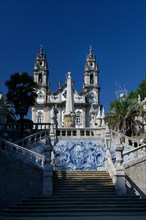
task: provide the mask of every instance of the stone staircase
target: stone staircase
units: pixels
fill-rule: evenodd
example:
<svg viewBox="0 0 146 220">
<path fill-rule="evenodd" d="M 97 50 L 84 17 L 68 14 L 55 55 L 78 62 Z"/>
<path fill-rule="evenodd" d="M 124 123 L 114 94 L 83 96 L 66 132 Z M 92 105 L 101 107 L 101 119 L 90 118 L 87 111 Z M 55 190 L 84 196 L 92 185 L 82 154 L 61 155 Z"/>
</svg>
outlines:
<svg viewBox="0 0 146 220">
<path fill-rule="evenodd" d="M 56 171 L 53 175 L 53 182 L 54 194 L 49 197 L 42 196 L 38 197 L 32 197 L 14 206 L 4 210 L 1 216 L 0 220 L 35 220 L 55 220 L 59 219 L 78 220 L 82 219 L 87 220 L 101 219 L 104 220 L 144 220 L 146 217 L 146 200 L 142 199 L 138 196 L 117 196 L 115 192 L 115 188 L 111 179 L 109 175 L 106 171 L 65 171 L 67 172 Z"/>
</svg>

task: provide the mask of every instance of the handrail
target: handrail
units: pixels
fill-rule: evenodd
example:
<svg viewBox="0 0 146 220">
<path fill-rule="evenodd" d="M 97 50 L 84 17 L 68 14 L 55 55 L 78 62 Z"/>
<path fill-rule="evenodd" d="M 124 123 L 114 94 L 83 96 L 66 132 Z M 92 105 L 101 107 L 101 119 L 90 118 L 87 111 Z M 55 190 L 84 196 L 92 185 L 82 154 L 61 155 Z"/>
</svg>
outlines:
<svg viewBox="0 0 146 220">
<path fill-rule="evenodd" d="M 107 154 L 106 152 L 106 158 L 105 156 L 106 160 L 106 168 L 109 173 L 111 178 L 112 178 L 113 183 L 115 184 L 116 180 L 116 166 L 115 168 L 114 164 L 112 160 L 112 157 L 110 152 L 109 149 Z"/>
<path fill-rule="evenodd" d="M 144 144 L 140 146 L 131 150 L 127 151 L 128 152 L 123 153 L 123 159 L 124 163 L 132 161 L 134 159 L 138 159 L 144 156 L 145 154 L 146 156 L 146 144 Z"/>
<path fill-rule="evenodd" d="M 1 143 L 0 146 L 2 151 L 10 153 L 11 152 L 15 152 L 15 154 L 17 157 L 17 158 L 21 159 L 25 162 L 29 162 L 36 165 L 40 167 L 44 167 L 44 161 L 45 157 L 42 155 L 25 148 L 6 140 L 0 139 Z"/>
<path fill-rule="evenodd" d="M 15 140 L 15 144 L 18 144 L 29 149 L 32 149 L 30 148 L 34 147 L 34 142 L 40 141 L 41 140 L 49 134 L 49 130 L 48 129 L 46 130 L 42 130 L 33 134 L 30 135 L 24 138 L 20 139 L 16 141 Z M 33 142 L 33 146 L 32 147 L 31 142 Z"/>
<path fill-rule="evenodd" d="M 134 147 L 137 147 L 142 145 L 143 143 L 140 141 L 134 138 L 128 136 L 121 133 L 120 134 L 122 142 L 126 144 L 127 145 Z M 118 132 L 113 130 L 111 130 L 112 135 L 114 136 L 118 136 Z"/>
</svg>

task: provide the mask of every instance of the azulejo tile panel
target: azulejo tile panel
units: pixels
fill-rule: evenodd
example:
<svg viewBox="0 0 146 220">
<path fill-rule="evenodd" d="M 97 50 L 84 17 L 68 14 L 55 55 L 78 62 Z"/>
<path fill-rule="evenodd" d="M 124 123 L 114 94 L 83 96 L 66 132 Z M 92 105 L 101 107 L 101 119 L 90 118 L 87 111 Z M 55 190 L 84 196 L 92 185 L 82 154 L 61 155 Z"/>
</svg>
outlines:
<svg viewBox="0 0 146 220">
<path fill-rule="evenodd" d="M 90 141 L 81 140 L 77 141 L 60 141 L 56 144 L 54 149 L 55 163 L 55 170 L 104 170 L 105 168 L 105 153 L 106 151 L 105 146 L 100 140 L 96 141 Z"/>
</svg>

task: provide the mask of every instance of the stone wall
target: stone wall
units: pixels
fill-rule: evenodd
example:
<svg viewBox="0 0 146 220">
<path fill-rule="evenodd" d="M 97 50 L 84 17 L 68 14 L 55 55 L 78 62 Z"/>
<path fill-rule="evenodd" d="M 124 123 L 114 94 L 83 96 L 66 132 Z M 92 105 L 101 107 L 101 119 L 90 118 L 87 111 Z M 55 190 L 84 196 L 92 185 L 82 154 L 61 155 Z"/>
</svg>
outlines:
<svg viewBox="0 0 146 220">
<path fill-rule="evenodd" d="M 142 158 L 138 159 L 135 158 L 135 160 L 124 165 L 124 166 L 126 170 L 126 178 L 127 190 L 128 194 L 133 194 L 140 195 L 142 197 L 146 197 L 146 156 L 145 154 Z"/>
<path fill-rule="evenodd" d="M 31 196 L 35 196 L 40 195 L 42 191 L 43 177 L 43 170 L 39 168 L 29 164 L 26 164 L 22 161 L 17 160 L 19 159 L 14 159 L 6 158 L 6 156 L 2 155 L 0 155 L 0 209 L 2 209 L 8 206 L 16 204 L 17 202 L 21 202 L 22 200 L 27 198 Z"/>
</svg>

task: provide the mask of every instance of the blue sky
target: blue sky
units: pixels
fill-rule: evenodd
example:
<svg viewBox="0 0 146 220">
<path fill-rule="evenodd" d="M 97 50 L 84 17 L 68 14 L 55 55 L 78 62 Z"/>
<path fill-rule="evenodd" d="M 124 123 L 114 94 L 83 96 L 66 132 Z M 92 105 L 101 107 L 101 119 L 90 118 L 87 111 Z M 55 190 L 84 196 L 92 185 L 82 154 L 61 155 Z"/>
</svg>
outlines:
<svg viewBox="0 0 146 220">
<path fill-rule="evenodd" d="M 33 66 L 38 50 L 42 44 L 47 57 L 50 72 L 49 79 L 53 93 L 57 90 L 59 80 L 65 81 L 66 72 L 71 71 L 73 80 L 74 80 L 76 89 L 80 92 L 82 88 L 85 59 L 91 45 L 96 56 L 100 71 L 99 80 L 101 88 L 100 99 L 101 104 L 105 105 L 105 110 L 108 111 L 109 103 L 116 98 L 115 91 L 125 85 L 128 92 L 136 90 L 146 74 L 146 1 L 144 0 L 93 0 L 76 0 L 72 1 L 54 0 L 0 0 L 0 90 L 5 94 L 7 91 L 4 82 L 9 79 L 11 74 L 17 72 L 28 72 L 31 76 L 33 73 Z"/>
</svg>

